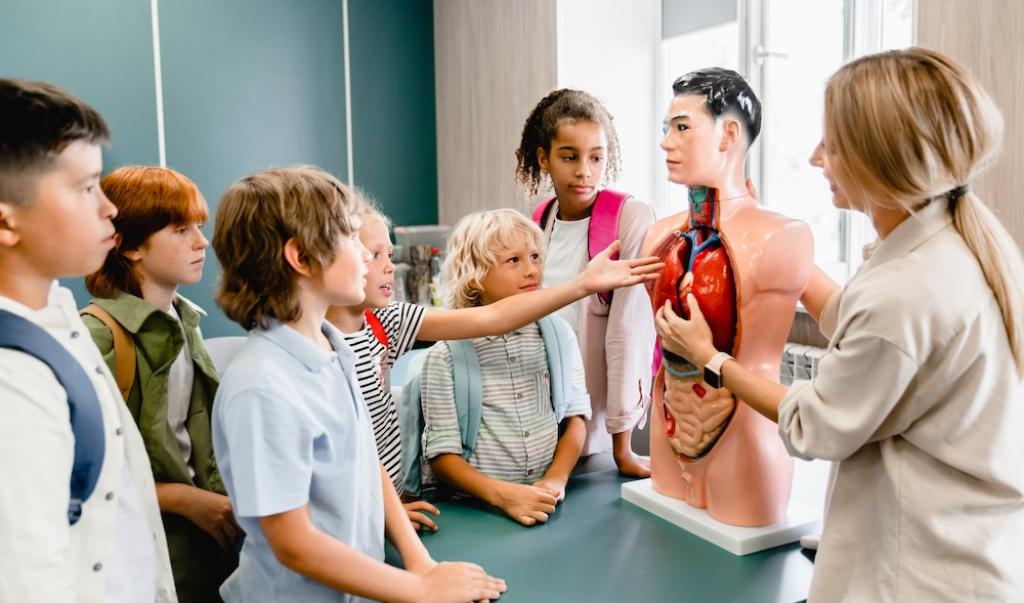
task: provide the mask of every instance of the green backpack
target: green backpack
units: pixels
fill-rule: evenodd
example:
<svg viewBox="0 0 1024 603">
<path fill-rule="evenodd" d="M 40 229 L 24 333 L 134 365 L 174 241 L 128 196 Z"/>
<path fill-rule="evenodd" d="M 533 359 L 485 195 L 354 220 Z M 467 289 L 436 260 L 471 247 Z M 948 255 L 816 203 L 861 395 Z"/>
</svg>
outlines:
<svg viewBox="0 0 1024 603">
<path fill-rule="evenodd" d="M 412 358 L 406 370 L 406 377 L 398 404 L 401 437 L 404 492 L 418 496 L 423 496 L 425 485 L 422 478 L 422 434 L 425 426 L 421 406 L 421 385 L 422 369 L 427 353 Z M 455 403 L 462 441 L 463 458 L 468 459 L 474 450 L 481 418 L 482 382 L 479 360 L 472 340 L 442 341 L 434 345 L 448 345 L 452 359 Z M 552 402 L 557 424 L 562 421 L 570 403 L 578 393 L 573 383 L 571 346 L 575 344 L 569 333 L 570 326 L 560 318 L 548 316 L 537 321 L 544 342 L 552 392 Z"/>
</svg>

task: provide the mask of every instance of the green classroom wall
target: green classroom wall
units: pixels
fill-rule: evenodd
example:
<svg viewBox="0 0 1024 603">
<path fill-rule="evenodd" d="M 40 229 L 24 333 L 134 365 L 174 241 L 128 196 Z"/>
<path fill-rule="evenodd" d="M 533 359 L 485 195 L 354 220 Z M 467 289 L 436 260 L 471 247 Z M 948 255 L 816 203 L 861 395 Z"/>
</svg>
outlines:
<svg viewBox="0 0 1024 603">
<path fill-rule="evenodd" d="M 350 61 L 352 84 L 353 144 L 355 149 L 353 169 L 356 185 L 374 195 L 395 224 L 435 224 L 438 219 L 436 130 L 433 25 L 433 2 L 418 0 L 349 1 Z"/>
<path fill-rule="evenodd" d="M 205 230 L 210 237 L 218 199 L 230 183 L 263 167 L 313 163 L 348 181 L 345 111 L 343 13 L 342 0 L 304 0 L 300 4 L 269 0 L 173 0 L 158 3 L 166 162 L 196 182 L 211 207 L 211 221 Z M 349 0 L 349 19 L 354 173 L 357 185 L 379 201 L 397 225 L 437 222 L 432 1 L 415 0 Z M 42 80 L 61 85 L 95 106 L 110 123 L 114 142 L 104 154 L 105 173 L 123 164 L 159 164 L 154 66 L 150 2 L 143 0 L 93 0 L 85 4 L 54 0 L 19 0 L 0 4 L 0 76 Z M 211 248 L 203 282 L 181 290 L 210 314 L 201 325 L 206 337 L 240 334 L 242 330 L 223 316 L 213 299 L 219 268 Z M 89 299 L 80 278 L 66 280 L 81 306 Z"/>
</svg>

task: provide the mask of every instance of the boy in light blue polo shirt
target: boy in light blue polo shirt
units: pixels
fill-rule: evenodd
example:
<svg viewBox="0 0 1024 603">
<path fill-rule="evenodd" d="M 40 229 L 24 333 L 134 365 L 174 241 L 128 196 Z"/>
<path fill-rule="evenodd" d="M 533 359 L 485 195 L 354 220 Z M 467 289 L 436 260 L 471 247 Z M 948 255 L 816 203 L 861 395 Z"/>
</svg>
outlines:
<svg viewBox="0 0 1024 603">
<path fill-rule="evenodd" d="M 247 532 L 238 568 L 219 590 L 226 601 L 323 602 L 364 600 L 461 601 L 497 598 L 506 586 L 473 564 L 434 562 L 416 535 L 389 478 L 379 462 L 369 417 L 355 381 L 354 356 L 338 330 L 324 320 L 328 306 L 361 303 L 368 255 L 358 240 L 358 219 L 352 194 L 333 177 L 316 168 L 303 167 L 260 171 L 232 184 L 219 203 L 213 244 L 223 269 L 217 300 L 228 316 L 251 334 L 223 377 L 214 405 L 213 432 L 216 457 L 240 525 Z M 384 564 L 384 533 L 401 553 L 406 571 Z"/>
<path fill-rule="evenodd" d="M 258 518 L 309 505 L 312 522 L 351 547 L 377 559 L 384 559 L 383 503 L 376 448 L 366 409 L 353 382 L 355 356 L 335 327 L 325 322 L 322 330 L 334 351 L 324 351 L 290 327 L 271 318 L 269 330 L 255 329 L 226 372 L 223 387 L 216 397 L 214 443 L 218 457 L 225 460 L 221 470 L 236 507 L 239 523 L 249 536 L 245 545 L 255 553 L 251 561 L 258 570 L 247 580 L 244 571 L 237 572 L 221 587 L 225 600 L 290 600 L 285 593 L 302 594 L 294 600 L 336 600 L 338 594 L 327 586 L 297 575 L 278 563 L 260 528 Z"/>
</svg>

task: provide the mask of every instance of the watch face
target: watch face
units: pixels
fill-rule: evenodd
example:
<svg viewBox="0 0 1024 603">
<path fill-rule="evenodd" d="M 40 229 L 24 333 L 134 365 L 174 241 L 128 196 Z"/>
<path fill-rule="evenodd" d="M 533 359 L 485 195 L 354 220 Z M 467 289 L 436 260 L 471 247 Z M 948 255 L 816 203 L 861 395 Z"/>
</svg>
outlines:
<svg viewBox="0 0 1024 603">
<path fill-rule="evenodd" d="M 704 369 L 703 379 L 709 386 L 715 389 L 721 388 L 721 376 L 706 366 Z"/>
</svg>

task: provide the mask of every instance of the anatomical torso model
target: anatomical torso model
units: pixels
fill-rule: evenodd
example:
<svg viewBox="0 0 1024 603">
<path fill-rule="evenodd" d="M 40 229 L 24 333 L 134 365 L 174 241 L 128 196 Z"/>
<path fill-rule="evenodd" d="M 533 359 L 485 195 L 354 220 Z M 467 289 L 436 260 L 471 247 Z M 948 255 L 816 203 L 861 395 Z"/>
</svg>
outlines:
<svg viewBox="0 0 1024 603">
<path fill-rule="evenodd" d="M 674 100 L 667 124 L 686 123 L 688 127 L 667 131 L 662 147 L 666 150 L 670 180 L 690 186 L 688 210 L 657 222 L 645 239 L 644 254 L 661 256 L 667 265 L 649 289 L 655 311 L 669 301 L 677 315 L 688 318 L 685 296 L 693 292 L 712 331 L 715 348 L 733 355 L 742 366 L 777 381 L 782 351 L 794 317 L 796 304 L 813 269 L 813 242 L 807 225 L 767 210 L 747 192 L 742 173 L 746 146 L 729 145 L 729 127 L 702 127 L 701 117 L 716 125 L 714 114 L 697 115 L 705 100 L 688 91 Z M 707 510 L 710 516 L 724 523 L 743 526 L 762 526 L 778 522 L 786 513 L 794 465 L 777 434 L 777 426 L 738 400 L 726 389 L 715 389 L 705 382 L 695 366 L 668 352 L 657 354 L 651 425 L 651 467 L 653 488 L 658 492 Z M 722 154 L 720 161 L 692 155 L 703 147 Z M 711 137 L 711 145 L 696 145 L 697 136 Z"/>
</svg>

